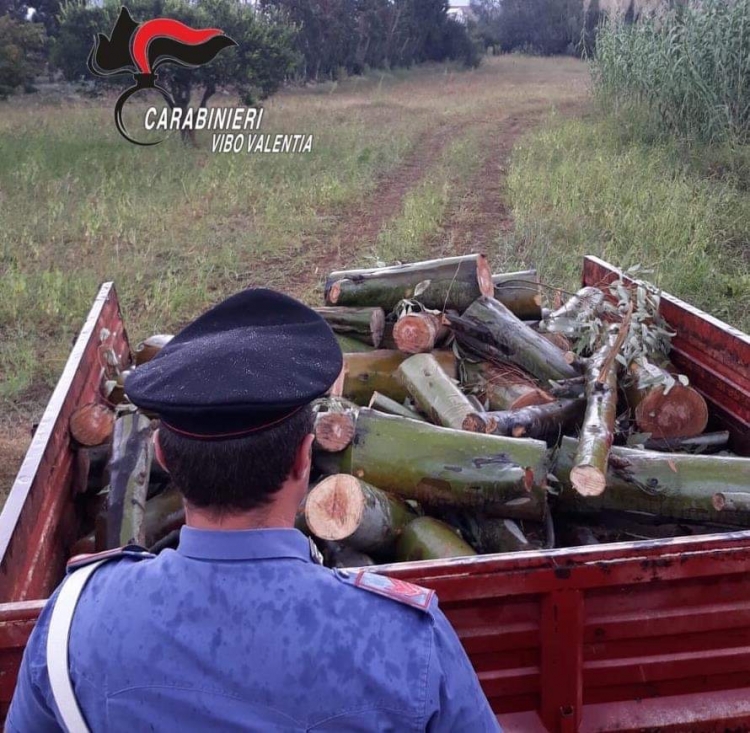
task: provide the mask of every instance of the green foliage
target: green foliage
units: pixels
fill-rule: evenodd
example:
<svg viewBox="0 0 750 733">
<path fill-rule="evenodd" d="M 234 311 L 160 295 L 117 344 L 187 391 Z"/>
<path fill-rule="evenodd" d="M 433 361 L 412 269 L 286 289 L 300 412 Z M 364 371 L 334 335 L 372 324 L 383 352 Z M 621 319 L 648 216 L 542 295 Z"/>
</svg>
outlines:
<svg viewBox="0 0 750 733">
<path fill-rule="evenodd" d="M 662 18 L 641 20 L 631 24 L 614 21 L 608 22 L 599 30 L 596 58 L 593 68 L 596 92 L 602 105 L 619 112 L 634 113 L 642 119 L 644 135 L 651 130 L 659 134 L 677 135 L 687 140 L 750 142 L 750 0 L 705 0 L 699 4 L 677 7 Z"/>
<path fill-rule="evenodd" d="M 159 79 L 172 93 L 178 104 L 184 106 L 189 103 L 194 86 L 201 86 L 204 90 L 202 105 L 219 87 L 236 92 L 247 100 L 263 99 L 277 91 L 298 61 L 293 46 L 297 29 L 278 12 L 256 11 L 251 4 L 237 0 L 199 0 L 195 3 L 184 0 L 132 0 L 127 6 L 136 22 L 162 16 L 175 18 L 195 28 L 219 27 L 239 45 L 224 50 L 210 63 L 197 69 L 187 69 L 169 64 L 159 68 Z M 53 49 L 52 60 L 69 81 L 89 77 L 86 61 L 97 33 L 110 33 L 120 9 L 120 1 L 108 0 L 102 7 L 88 6 L 77 0 L 63 6 L 60 17 L 60 30 Z"/>
<path fill-rule="evenodd" d="M 540 55 L 570 54 L 578 55 L 583 51 L 590 51 L 594 41 L 594 33 L 599 17 L 599 1 L 593 0 L 584 10 L 584 0 L 472 0 L 471 8 L 476 19 L 477 33 L 485 46 L 506 52 L 519 51 Z"/>
<path fill-rule="evenodd" d="M 300 29 L 296 46 L 302 58 L 297 71 L 299 76 L 306 79 L 338 79 L 343 74 L 358 74 L 369 68 L 384 68 L 407 66 L 424 61 L 461 60 L 468 66 L 479 66 L 479 57 L 465 27 L 447 17 L 448 0 L 360 0 L 262 0 L 262 7 L 282 10 Z"/>
<path fill-rule="evenodd" d="M 581 258 L 586 254 L 594 254 L 625 268 L 640 264 L 655 271 L 647 278 L 670 292 L 747 331 L 750 326 L 750 262 L 747 255 L 747 243 L 750 239 L 750 170 L 740 165 L 726 175 L 706 177 L 705 172 L 716 171 L 719 160 L 748 159 L 748 149 L 702 148 L 686 151 L 673 141 L 645 143 L 621 125 L 619 119 L 610 117 L 598 120 L 556 122 L 529 137 L 516 149 L 508 181 L 514 210 L 521 263 L 536 263 L 547 282 L 563 284 L 574 292 L 580 281 Z"/>
<path fill-rule="evenodd" d="M 31 88 L 34 78 L 43 68 L 44 62 L 43 53 L 45 46 L 45 36 L 43 26 L 13 19 L 10 15 L 2 15 L 0 19 L 0 99 L 7 98 L 17 87 Z"/>
</svg>

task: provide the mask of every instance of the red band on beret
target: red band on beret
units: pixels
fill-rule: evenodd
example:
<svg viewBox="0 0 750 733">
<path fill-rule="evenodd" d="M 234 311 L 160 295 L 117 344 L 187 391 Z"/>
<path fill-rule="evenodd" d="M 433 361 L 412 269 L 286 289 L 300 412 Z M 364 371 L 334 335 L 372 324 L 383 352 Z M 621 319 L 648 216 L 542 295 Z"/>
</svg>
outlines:
<svg viewBox="0 0 750 733">
<path fill-rule="evenodd" d="M 301 410 L 306 405 L 302 405 L 297 407 L 290 412 L 272 421 L 243 430 L 235 432 L 226 433 L 204 434 L 199 434 L 186 431 L 178 428 L 162 419 L 161 422 L 170 430 L 178 434 L 192 439 L 203 440 L 212 440 L 237 438 L 245 436 L 267 429 L 288 419 Z"/>
</svg>

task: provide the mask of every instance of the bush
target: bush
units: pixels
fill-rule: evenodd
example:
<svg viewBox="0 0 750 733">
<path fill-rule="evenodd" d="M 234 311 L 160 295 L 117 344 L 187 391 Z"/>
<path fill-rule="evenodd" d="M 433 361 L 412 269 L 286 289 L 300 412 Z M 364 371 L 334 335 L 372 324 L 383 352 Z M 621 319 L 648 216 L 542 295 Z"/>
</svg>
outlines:
<svg viewBox="0 0 750 733">
<path fill-rule="evenodd" d="M 593 68 L 596 92 L 602 105 L 617 111 L 633 111 L 662 133 L 675 134 L 686 140 L 719 141 L 723 140 L 750 141 L 750 0 L 704 0 L 699 4 L 676 8 L 662 18 L 642 20 L 633 24 L 612 20 L 600 28 L 597 40 L 596 58 Z"/>
<path fill-rule="evenodd" d="M 6 98 L 19 87 L 31 90 L 35 76 L 43 70 L 44 64 L 43 53 L 46 39 L 43 26 L 15 20 L 8 15 L 2 15 L 0 19 L 0 99 Z"/>
</svg>

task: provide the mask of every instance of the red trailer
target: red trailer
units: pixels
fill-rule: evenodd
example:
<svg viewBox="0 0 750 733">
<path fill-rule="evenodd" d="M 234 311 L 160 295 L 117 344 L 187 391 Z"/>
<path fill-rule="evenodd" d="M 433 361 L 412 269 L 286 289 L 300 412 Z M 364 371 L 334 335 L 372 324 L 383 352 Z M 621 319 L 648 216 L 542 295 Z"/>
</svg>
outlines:
<svg viewBox="0 0 750 733">
<path fill-rule="evenodd" d="M 652 541 L 380 566 L 377 571 L 436 589 L 445 611 L 464 644 L 496 713 L 506 731 L 705 731 L 750 730 L 750 579 L 750 531 Z M 46 598 L 62 577 L 65 560 L 76 534 L 76 455 L 69 445 L 68 420 L 75 407 L 96 397 L 108 354 L 126 355 L 129 348 L 113 283 L 102 286 L 45 413 L 0 518 L 0 716 L 11 698 L 23 648 Z M 713 428 L 730 430 L 734 452 L 750 456 L 750 337 L 675 298 L 663 294 L 660 311 L 676 331 L 671 359 L 709 401 Z M 594 257 L 585 258 L 583 283 L 601 285 L 620 276 L 614 268 Z"/>
</svg>

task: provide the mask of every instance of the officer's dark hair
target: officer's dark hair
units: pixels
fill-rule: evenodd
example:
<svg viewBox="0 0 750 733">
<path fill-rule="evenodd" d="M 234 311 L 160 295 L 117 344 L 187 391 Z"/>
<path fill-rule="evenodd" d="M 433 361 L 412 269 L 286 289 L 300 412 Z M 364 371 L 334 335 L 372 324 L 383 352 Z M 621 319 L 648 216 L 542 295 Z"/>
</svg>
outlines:
<svg viewBox="0 0 750 733">
<path fill-rule="evenodd" d="M 312 432 L 314 418 L 311 406 L 306 406 L 284 421 L 270 428 L 237 439 L 211 441 L 191 439 L 176 433 L 163 426 L 159 432 L 159 442 L 167 469 L 174 483 L 191 505 L 221 513 L 239 513 L 264 506 L 280 488 L 291 471 L 298 448 L 306 435 Z"/>
</svg>

